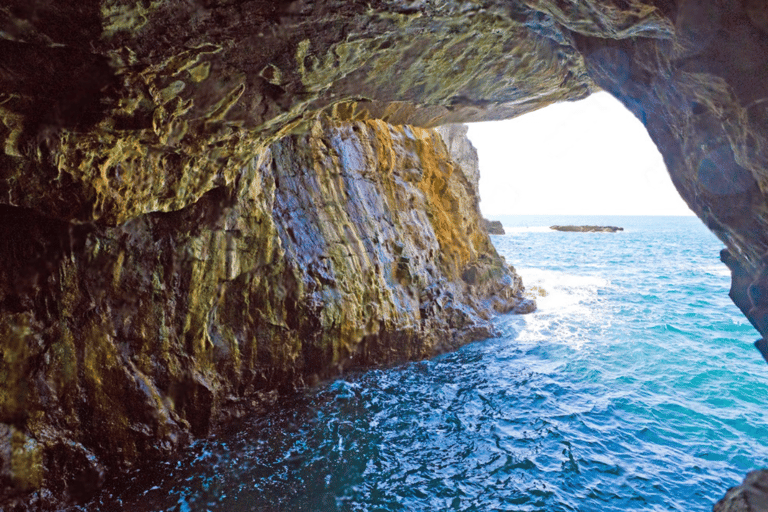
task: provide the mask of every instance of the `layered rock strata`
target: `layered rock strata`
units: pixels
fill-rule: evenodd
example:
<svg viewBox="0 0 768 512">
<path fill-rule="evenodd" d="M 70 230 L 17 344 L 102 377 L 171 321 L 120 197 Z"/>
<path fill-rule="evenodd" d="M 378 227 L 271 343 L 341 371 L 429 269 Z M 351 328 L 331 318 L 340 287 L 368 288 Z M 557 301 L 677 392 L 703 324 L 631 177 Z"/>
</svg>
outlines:
<svg viewBox="0 0 768 512">
<path fill-rule="evenodd" d="M 43 489 L 34 496 L 43 507 L 48 492 L 56 499 L 80 500 L 95 492 L 107 473 L 153 457 L 165 456 L 191 435 L 204 437 L 215 424 L 271 401 L 275 390 L 313 383 L 351 368 L 422 358 L 492 334 L 489 320 L 495 313 L 531 309 L 518 276 L 499 258 L 481 226 L 476 194 L 458 164 L 453 162 L 439 136 L 431 130 L 392 126 L 380 121 L 340 123 L 323 118 L 312 123 L 310 133 L 281 139 L 244 166 L 232 187 L 219 186 L 179 212 L 145 214 L 116 227 L 71 224 L 52 220 L 28 210 L 6 207 L 0 214 L 3 239 L 13 242 L 0 250 L 0 299 L 6 312 L 0 318 L 3 341 L 0 368 L 3 379 L 0 434 L 11 451 L 1 454 L 5 498 L 31 499 L 28 492 Z"/>
<path fill-rule="evenodd" d="M 115 0 L 77 1 L 9 0 L 0 7 L 0 202 L 3 206 L 3 295 L 0 322 L 3 349 L 0 413 L 3 464 L 0 479 L 21 492 L 41 486 L 41 467 L 94 467 L 76 477 L 90 483 L 100 479 L 94 451 L 55 435 L 60 431 L 92 428 L 104 409 L 126 407 L 100 399 L 103 381 L 123 376 L 147 403 L 165 404 L 137 372 L 163 363 L 164 332 L 179 328 L 191 333 L 208 332 L 209 324 L 195 316 L 218 290 L 196 284 L 198 277 L 224 272 L 237 282 L 240 223 L 222 224 L 248 183 L 242 170 L 261 165 L 277 154 L 271 144 L 288 135 L 298 136 L 291 151 L 298 151 L 319 112 L 339 121 L 374 119 L 424 126 L 508 118 L 560 101 L 581 98 L 600 87 L 615 96 L 645 124 L 684 200 L 728 247 L 722 258 L 733 271 L 732 298 L 763 336 L 768 336 L 768 8 L 758 0 L 475 0 L 264 1 L 260 0 Z M 273 265 L 276 247 L 261 238 L 246 260 L 264 271 L 247 281 L 257 303 L 288 304 L 306 290 L 274 284 L 301 281 L 299 267 Z M 255 372 L 276 385 L 296 375 L 281 362 L 303 360 L 289 335 Z M 222 354 L 218 339 L 240 334 L 224 330 L 185 339 L 186 360 L 195 362 L 198 354 Z M 144 430 L 148 420 L 128 414 L 120 426 L 155 447 L 172 442 L 175 430 Z M 211 400 L 204 378 L 193 372 L 184 388 L 195 390 L 182 405 L 158 405 L 154 410 L 183 410 Z M 232 318 L 233 325 L 248 325 L 252 319 L 234 320 L 249 308 L 229 296 L 229 284 L 215 318 Z M 117 465 L 141 450 L 117 435 L 103 450 Z M 131 298 L 112 304 L 105 284 L 152 291 L 152 300 Z M 306 310 L 276 309 L 265 317 L 290 318 L 294 325 L 273 324 L 268 332 L 301 328 Z M 92 382 L 93 402 L 78 402 L 83 367 L 105 376 Z M 148 309 L 174 312 L 151 317 L 182 321 L 181 326 L 141 321 Z M 125 331 L 138 332 L 113 351 L 102 341 Z M 243 220 L 268 229 L 267 214 L 255 207 Z M 172 280 L 178 268 L 194 269 L 195 279 Z M 355 290 L 368 289 L 368 277 L 360 275 Z M 50 484 L 54 493 L 64 493 L 65 484 Z M 333 294 L 317 299 L 335 304 Z M 337 227 L 334 241 L 347 232 Z M 172 425 L 161 416 L 154 423 Z"/>
</svg>

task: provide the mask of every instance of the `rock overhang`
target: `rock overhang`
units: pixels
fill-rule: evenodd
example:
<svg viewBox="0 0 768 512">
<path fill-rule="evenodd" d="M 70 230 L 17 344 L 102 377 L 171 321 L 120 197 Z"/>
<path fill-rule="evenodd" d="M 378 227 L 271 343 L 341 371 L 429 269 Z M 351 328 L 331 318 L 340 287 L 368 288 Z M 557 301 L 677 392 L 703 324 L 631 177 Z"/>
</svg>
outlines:
<svg viewBox="0 0 768 512">
<path fill-rule="evenodd" d="M 306 129 L 309 120 L 320 111 L 341 120 L 378 118 L 394 124 L 429 125 L 508 118 L 556 101 L 585 97 L 594 87 L 566 31 L 549 17 L 524 5 L 503 2 L 430 4 L 387 2 L 103 2 L 98 10 L 86 9 L 67 2 L 55 6 L 33 2 L 31 6 L 5 9 L 3 79 L 7 93 L 2 105 L 5 179 L 0 184 L 0 194 L 8 204 L 33 208 L 64 219 L 118 224 L 145 212 L 176 210 L 198 199 L 204 191 L 234 182 L 239 169 L 277 137 Z M 64 23 L 83 28 L 77 37 L 58 29 Z"/>
<path fill-rule="evenodd" d="M 0 10 L 0 201 L 13 215 L 34 211 L 37 230 L 28 235 L 36 240 L 59 236 L 57 226 L 76 226 L 54 244 L 59 259 L 68 265 L 68 254 L 94 230 L 111 230 L 113 225 L 160 234 L 170 212 L 214 232 L 231 230 L 205 211 L 222 207 L 245 188 L 274 187 L 251 179 L 268 159 L 270 144 L 287 135 L 307 133 L 319 113 L 344 122 L 372 119 L 424 127 L 513 117 L 555 102 L 579 99 L 600 88 L 615 96 L 642 121 L 664 157 L 673 182 L 686 202 L 728 247 L 722 258 L 733 271 L 732 298 L 762 334 L 768 333 L 765 292 L 768 287 L 768 148 L 768 7 L 756 0 L 590 0 L 566 3 L 553 0 L 392 1 L 103 0 L 99 2 L 10 0 Z M 211 392 L 202 374 L 186 375 L 192 393 L 173 415 L 204 408 Z M 133 378 L 135 400 L 153 404 L 158 399 Z M 140 272 L 133 279 L 161 296 L 169 292 Z M 222 351 L 220 340 L 213 335 L 206 346 L 191 344 L 192 352 Z M 66 339 L 56 357 L 65 363 L 76 352 L 73 340 Z M 26 318 L 6 303 L 4 313 L 22 329 Z M 95 345 L 104 362 L 119 355 L 106 345 Z M 88 296 L 76 313 L 98 317 Z M 268 267 L 277 245 L 261 256 L 247 255 Z M 138 367 L 156 365 L 152 355 L 139 353 Z M 5 437 L 29 444 L 16 426 Z M 41 476 L 33 471 L 25 481 L 34 488 Z M 90 452 L 79 444 L 73 452 L 88 460 Z M 44 268 L 46 253 L 30 252 Z M 36 444 L 28 453 L 31 461 L 41 456 Z M 220 264 L 229 273 L 230 259 L 222 256 Z M 310 269 L 321 282 L 327 271 Z M 170 426 L 160 437 L 177 436 Z M 114 243 L 131 245 L 131 235 Z M 98 338 L 96 323 L 87 334 Z M 139 258 L 129 252 L 119 258 Z"/>
<path fill-rule="evenodd" d="M 643 122 L 664 157 L 672 179 L 686 202 L 723 241 L 752 275 L 761 274 L 768 245 L 765 233 L 767 172 L 766 127 L 768 123 L 768 25 L 765 5 L 752 1 L 591 0 L 566 4 L 549 0 L 501 1 L 259 1 L 106 0 L 88 4 L 15 0 L 0 10 L 2 155 L 0 202 L 28 208 L 62 219 L 115 225 L 147 212 L 180 210 L 217 186 L 234 186 L 242 169 L 278 137 L 304 130 L 319 111 L 339 120 L 382 119 L 391 123 L 424 126 L 510 118 L 558 101 L 580 99 L 600 88 L 614 95 Z"/>
<path fill-rule="evenodd" d="M 423 126 L 510 118 L 557 101 L 580 99 L 601 87 L 619 98 L 646 126 L 663 154 L 681 194 L 707 222 L 723 196 L 744 208 L 754 189 L 763 190 L 764 136 L 759 125 L 766 108 L 761 87 L 767 80 L 765 15 L 751 2 L 593 1 L 565 4 L 549 1 L 406 2 L 215 1 L 189 2 L 171 1 L 104 1 L 82 6 L 74 2 L 13 2 L 2 11 L 3 171 L 0 194 L 6 204 L 30 207 L 64 219 L 117 224 L 142 213 L 180 209 L 216 186 L 231 185 L 241 167 L 279 136 L 305 129 L 318 111 L 342 120 L 378 118 L 391 123 Z"/>
</svg>

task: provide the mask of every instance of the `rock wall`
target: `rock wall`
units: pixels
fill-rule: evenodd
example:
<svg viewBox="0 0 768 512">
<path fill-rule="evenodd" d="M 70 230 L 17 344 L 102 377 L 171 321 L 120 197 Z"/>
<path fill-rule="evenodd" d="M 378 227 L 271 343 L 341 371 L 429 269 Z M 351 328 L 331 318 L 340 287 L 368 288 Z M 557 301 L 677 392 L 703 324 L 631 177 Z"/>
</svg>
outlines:
<svg viewBox="0 0 768 512">
<path fill-rule="evenodd" d="M 523 298 L 521 281 L 496 253 L 480 224 L 476 192 L 434 131 L 392 126 L 380 121 L 340 123 L 323 118 L 314 121 L 308 134 L 281 139 L 243 167 L 232 188 L 220 187 L 204 194 L 196 203 L 176 212 L 144 214 L 117 227 L 72 224 L 52 220 L 31 211 L 8 207 L 0 211 L 0 233 L 11 243 L 0 248 L 0 330 L 2 334 L 0 432 L 6 451 L 0 453 L 4 499 L 35 500 L 40 507 L 62 498 L 77 501 L 96 491 L 107 473 L 150 458 L 165 456 L 192 436 L 205 436 L 215 424 L 273 401 L 278 390 L 314 383 L 350 368 L 422 358 L 493 334 L 489 320 L 496 312 L 531 309 L 533 303 Z"/>
<path fill-rule="evenodd" d="M 468 137 L 468 126 L 461 124 L 448 124 L 439 126 L 435 129 L 440 135 L 447 147 L 452 158 L 461 168 L 474 190 L 479 190 L 480 168 L 479 163 L 479 159 L 477 151 Z"/>
</svg>

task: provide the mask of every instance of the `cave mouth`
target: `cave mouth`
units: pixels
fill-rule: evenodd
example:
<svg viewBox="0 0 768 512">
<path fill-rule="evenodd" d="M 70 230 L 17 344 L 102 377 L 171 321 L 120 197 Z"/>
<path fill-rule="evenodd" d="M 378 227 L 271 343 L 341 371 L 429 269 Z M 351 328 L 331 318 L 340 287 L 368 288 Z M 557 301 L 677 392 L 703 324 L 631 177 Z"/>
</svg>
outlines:
<svg viewBox="0 0 768 512">
<path fill-rule="evenodd" d="M 682 199 L 672 183 L 661 155 L 640 121 L 616 99 L 604 92 L 596 92 L 584 100 L 557 103 L 511 120 L 469 124 L 468 136 L 477 150 L 480 164 L 479 194 L 481 210 L 486 217 L 514 215 L 658 215 L 668 216 L 695 215 Z"/>
<path fill-rule="evenodd" d="M 564 4 L 548 2 L 392 2 L 284 2 L 285 8 L 262 8 L 258 1 L 239 5 L 228 2 L 130 2 L 84 11 L 72 5 L 13 8 L 3 15 L 3 82 L 12 93 L 2 99 L 6 203 L 67 222 L 84 223 L 90 231 L 50 237 L 47 224 L 10 228 L 27 245 L 4 252 L 25 271 L 3 264 L 0 281 L 10 292 L 0 326 L 5 341 L 0 370 L 10 391 L 0 398 L 0 484 L 10 479 L 16 494 L 44 487 L 58 498 L 78 497 L 81 482 L 99 482 L 105 465 L 145 455 L 162 457 L 189 435 L 202 435 L 215 411 L 235 415 L 251 406 L 245 395 L 273 404 L 271 392 L 300 377 L 304 367 L 310 380 L 323 357 L 332 372 L 348 349 L 337 331 L 362 340 L 366 362 L 388 361 L 394 346 L 406 357 L 422 357 L 411 336 L 393 329 L 375 341 L 377 308 L 355 307 L 353 317 L 367 319 L 354 329 L 338 318 L 350 308 L 337 307 L 323 317 L 330 334 L 308 348 L 299 337 L 318 330 L 318 297 L 332 300 L 341 294 L 316 292 L 337 282 L 327 266 L 350 255 L 337 251 L 310 268 L 303 264 L 317 244 L 298 244 L 305 252 L 279 253 L 284 241 L 315 240 L 298 221 L 282 231 L 270 221 L 276 206 L 287 220 L 302 210 L 293 202 L 258 190 L 313 190 L 306 181 L 270 178 L 278 167 L 251 156 L 275 141 L 274 153 L 288 162 L 291 151 L 309 147 L 299 137 L 283 143 L 275 137 L 300 133 L 312 112 L 326 112 L 336 121 L 383 119 L 417 126 L 500 118 L 563 99 L 582 97 L 597 86 L 619 98 L 643 122 L 663 153 L 680 194 L 732 252 L 722 256 L 734 273 L 731 297 L 760 332 L 768 332 L 765 209 L 765 149 L 766 17 L 756 2 L 664 2 L 593 2 Z M 688 344 L 691 327 L 664 320 L 646 330 L 674 341 L 660 357 L 686 361 L 695 369 L 679 376 L 702 399 L 693 413 L 727 409 L 724 422 L 694 423 L 710 437 L 693 446 L 676 442 L 690 423 L 669 420 L 692 403 L 685 397 L 621 410 L 628 415 L 647 409 L 678 430 L 659 438 L 677 462 L 705 461 L 723 480 L 695 480 L 696 490 L 675 488 L 667 466 L 630 474 L 600 457 L 588 459 L 557 424 L 561 416 L 579 413 L 561 409 L 539 423 L 491 425 L 501 431 L 555 433 L 532 444 L 543 456 L 496 452 L 473 466 L 484 475 L 498 459 L 509 469 L 559 473 L 563 482 L 604 501 L 616 494 L 616 487 L 597 488 L 578 476 L 591 464 L 619 484 L 658 485 L 662 495 L 680 497 L 679 508 L 718 495 L 765 454 L 760 408 L 749 401 L 766 396 L 761 380 L 734 389 L 718 380 L 721 366 L 735 375 L 761 375 L 749 356 L 735 364 L 729 353 L 745 354 L 728 333 L 745 327 L 720 312 L 725 293 L 710 294 L 658 284 L 659 289 L 631 290 L 655 314 L 685 309 L 703 295 L 719 316 L 699 319 L 695 338 L 713 342 L 727 354 Z M 385 443 L 375 438 L 370 451 L 404 442 L 410 453 L 382 452 L 396 464 L 408 455 L 438 455 L 422 461 L 425 468 L 444 464 L 441 450 L 457 435 L 488 423 L 470 414 L 503 397 L 490 394 L 464 408 L 449 388 L 432 403 L 416 387 L 407 392 L 427 405 L 424 428 Z M 365 447 L 344 442 L 368 419 L 363 412 L 332 424 L 328 446 L 340 449 L 312 460 L 351 470 L 330 480 L 343 482 L 368 468 Z M 643 339 L 630 322 L 611 362 L 630 367 L 637 364 Z M 576 306 L 615 292 L 607 283 L 571 282 Z M 396 284 L 413 282 L 416 259 L 394 243 Z M 343 289 L 360 291 L 360 305 L 370 305 L 362 285 L 389 281 L 341 271 Z M 343 385 L 325 401 L 359 413 L 357 387 Z M 246 194 L 235 207 L 263 200 L 254 215 L 237 215 L 223 186 L 234 184 Z M 658 275 L 661 261 L 690 262 L 690 254 L 656 257 L 640 245 L 651 265 L 643 272 Z M 442 501 L 410 508 L 476 507 L 438 487 Z M 358 481 L 350 483 L 401 506 L 408 497 Z M 423 487 L 406 468 L 391 480 L 418 496 Z M 551 247 L 594 258 L 595 251 L 564 238 Z M 354 507 L 354 486 L 328 497 L 328 504 Z M 451 303 L 442 283 L 425 294 L 427 305 Z M 290 474 L 313 491 L 326 486 L 309 471 Z M 512 489 L 524 496 L 547 497 L 539 479 L 533 486 Z M 286 450 L 274 459 L 284 466 L 302 459 L 301 450 Z M 335 249 L 354 237 L 347 224 L 332 235 Z M 720 274 L 707 264 L 692 269 L 703 281 Z M 449 435 L 444 443 L 416 445 L 438 430 Z M 458 405 L 443 416 L 430 414 L 442 400 Z M 297 488 L 277 477 L 262 495 L 282 486 L 291 494 Z M 560 344 L 579 358 L 592 344 Z M 667 385 L 657 379 L 638 385 L 641 393 Z M 312 509 L 318 503 L 282 502 L 286 509 Z M 312 146 L 321 153 L 351 132 Z M 632 259 L 617 267 L 630 276 L 639 272 Z M 432 363 L 424 363 L 410 381 L 419 384 Z M 302 267 L 318 287 L 300 287 Z M 267 180 L 244 175 L 263 164 Z M 735 431 L 752 437 L 737 435 L 733 451 L 722 446 Z M 425 486 L 449 482 L 454 475 L 445 472 Z M 625 378 L 625 367 L 605 365 L 618 379 Z M 408 166 L 405 181 L 417 181 L 417 166 Z M 654 432 L 638 427 L 635 438 L 654 437 Z M 580 405 L 598 410 L 606 404 L 587 400 Z M 464 325 L 458 310 L 444 319 Z M 346 152 L 345 166 L 363 153 Z M 399 418 L 373 418 L 397 427 Z M 38 265 L 51 251 L 56 263 Z M 642 505 L 665 503 L 657 494 Z M 295 161 L 290 170 L 313 169 Z M 392 396 L 373 392 L 384 404 Z M 516 472 L 500 482 L 520 481 Z M 504 377 L 504 366 L 488 366 Z M 593 387 L 589 397 L 607 396 Z M 336 184 L 339 172 L 323 180 Z M 308 301 L 293 300 L 307 290 Z M 558 508 L 531 502 L 531 508 Z"/>
<path fill-rule="evenodd" d="M 659 463 L 665 469 L 649 473 L 657 489 L 665 489 L 665 498 L 645 495 L 638 499 L 675 508 L 674 501 L 685 495 L 690 503 L 712 503 L 723 493 L 716 486 L 737 486 L 745 472 L 762 468 L 768 454 L 758 391 L 768 389 L 763 360 L 752 344 L 757 332 L 728 297 L 731 273 L 718 257 L 724 244 L 690 211 L 671 182 L 660 154 L 640 121 L 607 93 L 598 93 L 585 100 L 549 106 L 514 120 L 470 125 L 468 134 L 479 154 L 480 207 L 485 218 L 502 221 L 507 234 L 491 237 L 500 254 L 516 267 L 530 294 L 538 300 L 539 310 L 514 326 L 519 356 L 529 358 L 527 367 L 550 378 L 549 391 L 562 381 L 569 381 L 568 391 L 558 395 L 554 408 L 559 428 L 571 435 L 564 443 L 562 466 L 584 475 L 592 472 L 591 495 L 600 495 L 612 480 L 611 471 L 635 482 L 643 477 L 626 466 L 631 458 L 648 469 Z M 620 233 L 559 233 L 548 228 L 553 224 L 617 224 L 626 230 Z M 696 492 L 681 484 L 692 466 L 715 478 L 699 482 Z M 578 429 L 588 424 L 599 443 L 584 442 Z M 615 506 L 627 496 L 623 491 L 613 495 Z M 626 445 L 609 440 L 618 431 Z M 574 417 L 581 419 L 579 428 L 568 424 Z M 494 349 L 503 351 L 503 342 L 494 342 Z M 626 492 L 640 492 L 641 484 Z M 628 445 L 635 450 L 622 456 Z M 591 508 L 582 501 L 577 508 Z M 580 394 L 590 388 L 589 398 Z"/>
</svg>

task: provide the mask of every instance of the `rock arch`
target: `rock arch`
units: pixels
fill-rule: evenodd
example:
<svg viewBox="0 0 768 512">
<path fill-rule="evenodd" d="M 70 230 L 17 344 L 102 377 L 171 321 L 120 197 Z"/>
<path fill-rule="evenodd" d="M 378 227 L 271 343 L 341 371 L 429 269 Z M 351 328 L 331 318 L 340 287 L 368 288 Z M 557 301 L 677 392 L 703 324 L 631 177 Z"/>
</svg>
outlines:
<svg viewBox="0 0 768 512">
<path fill-rule="evenodd" d="M 0 483 L 24 494 L 46 486 L 54 495 L 76 497 L 72 481 L 100 482 L 102 469 L 80 437 L 89 430 L 115 435 L 103 452 L 118 459 L 153 450 L 163 452 L 189 432 L 205 431 L 212 420 L 205 414 L 185 425 L 167 419 L 220 399 L 205 373 L 219 362 L 257 356 L 232 351 L 218 341 L 235 333 L 209 329 L 208 337 L 184 339 L 185 358 L 210 352 L 213 366 L 175 380 L 138 339 L 117 346 L 99 344 L 103 303 L 97 293 L 81 296 L 71 314 L 84 320 L 75 339 L 66 338 L 67 320 L 53 299 L 37 292 L 41 280 L 53 280 L 62 295 L 88 287 L 65 270 L 93 233 L 106 236 L 120 261 L 154 255 L 143 263 L 171 275 L 178 238 L 167 228 L 178 222 L 211 236 L 195 246 L 222 241 L 214 233 L 237 232 L 238 222 L 215 212 L 232 212 L 237 190 L 275 190 L 275 181 L 246 181 L 244 170 L 272 163 L 274 151 L 289 151 L 314 129 L 318 133 L 317 156 L 334 144 L 316 115 L 351 124 L 335 131 L 333 137 L 353 137 L 382 121 L 421 127 L 513 117 L 555 102 L 582 98 L 600 88 L 615 96 L 645 124 L 684 200 L 729 249 L 721 256 L 733 272 L 732 298 L 763 336 L 768 334 L 768 202 L 768 8 L 759 0 L 588 0 L 577 2 L 546 0 L 327 0 L 198 0 L 102 0 L 98 2 L 12 0 L 0 9 L 0 199 L 9 243 L 6 256 L 34 270 L 22 274 L 22 292 L 3 295 L 0 322 L 5 338 L 3 370 L 8 383 L 0 402 L 0 432 L 9 462 L 0 471 Z M 90 364 L 107 369 L 144 408 L 156 430 L 126 437 L 129 427 L 103 423 L 111 398 L 94 379 L 90 396 L 98 402 L 85 408 L 74 403 L 67 379 L 48 386 L 45 373 L 26 374 L 26 365 L 58 365 L 60 377 Z M 153 300 L 194 310 L 199 290 L 180 300 L 149 274 L 138 274 L 130 282 L 153 289 Z M 277 247 L 265 243 L 250 261 L 287 282 L 300 283 L 297 267 L 270 265 Z M 287 332 L 285 350 L 270 358 L 319 357 L 290 341 L 292 331 L 313 330 L 313 325 L 272 325 Z M 483 242 L 479 237 L 463 250 L 474 276 L 503 275 L 497 263 L 481 264 L 472 259 Z M 32 388 L 49 408 L 33 418 L 25 414 L 22 397 Z M 416 147 L 431 136 L 405 128 L 381 131 Z M 291 379 L 291 372 L 261 362 L 262 379 L 277 383 Z M 409 280 L 414 262 L 401 246 L 393 275 Z M 88 263 L 118 284 L 125 276 L 96 256 Z M 418 356 L 413 340 L 406 335 L 387 338 L 388 342 Z M 152 233 L 152 252 L 131 252 L 142 233 Z M 61 322 L 40 327 L 32 311 L 59 315 Z M 237 274 L 225 240 L 220 272 Z M 319 283 L 332 278 L 321 264 L 309 270 Z M 249 283 L 268 297 L 271 289 L 251 274 Z M 386 359 L 387 347 L 372 344 L 374 356 Z M 239 315 L 238 307 L 220 308 L 214 315 Z M 417 175 L 400 153 L 407 180 Z M 287 136 L 295 137 L 275 150 L 269 146 Z M 155 368 L 152 380 L 136 368 Z M 235 371 L 222 362 L 220 376 Z M 430 194 L 448 189 L 437 181 Z M 292 309 L 286 315 L 301 318 L 302 309 Z M 152 309 L 149 302 L 123 306 Z M 297 292 L 292 288 L 275 291 L 286 296 Z M 24 337 L 36 332 L 35 347 Z M 248 222 L 262 223 L 257 211 Z"/>
</svg>

